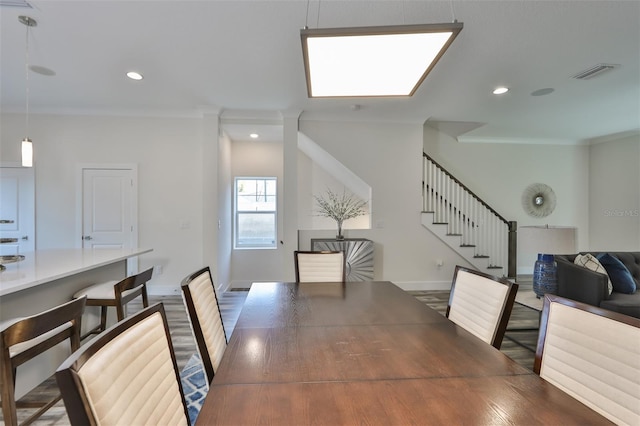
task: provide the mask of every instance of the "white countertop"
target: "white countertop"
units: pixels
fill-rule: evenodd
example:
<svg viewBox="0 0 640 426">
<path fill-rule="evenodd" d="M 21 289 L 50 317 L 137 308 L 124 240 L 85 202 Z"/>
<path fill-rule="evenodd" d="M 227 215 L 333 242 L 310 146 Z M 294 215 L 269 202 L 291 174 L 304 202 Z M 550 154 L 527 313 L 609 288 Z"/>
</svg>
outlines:
<svg viewBox="0 0 640 426">
<path fill-rule="evenodd" d="M 0 272 L 0 296 L 9 294 L 48 282 L 102 266 L 110 264 L 152 251 L 152 249 L 134 248 L 136 249 L 53 249 L 22 253 L 26 258 L 20 262 L 5 264 L 6 270 Z"/>
</svg>

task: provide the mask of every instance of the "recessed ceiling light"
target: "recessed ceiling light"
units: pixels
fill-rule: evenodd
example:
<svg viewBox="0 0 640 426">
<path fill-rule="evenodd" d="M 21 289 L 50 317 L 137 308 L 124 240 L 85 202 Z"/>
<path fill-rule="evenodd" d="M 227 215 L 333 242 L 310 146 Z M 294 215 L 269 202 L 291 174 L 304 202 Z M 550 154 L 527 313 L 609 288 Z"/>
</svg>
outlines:
<svg viewBox="0 0 640 426">
<path fill-rule="evenodd" d="M 249 136 L 253 139 L 256 139 L 260 136 L 256 133 L 251 133 Z"/>
<path fill-rule="evenodd" d="M 143 79 L 143 75 L 137 72 L 133 71 L 130 71 L 126 73 L 127 77 L 133 80 L 141 80 Z"/>
<path fill-rule="evenodd" d="M 498 95 L 503 94 L 509 91 L 509 88 L 505 87 L 497 87 L 497 88 L 493 90 L 493 94 L 494 94 Z"/>
</svg>

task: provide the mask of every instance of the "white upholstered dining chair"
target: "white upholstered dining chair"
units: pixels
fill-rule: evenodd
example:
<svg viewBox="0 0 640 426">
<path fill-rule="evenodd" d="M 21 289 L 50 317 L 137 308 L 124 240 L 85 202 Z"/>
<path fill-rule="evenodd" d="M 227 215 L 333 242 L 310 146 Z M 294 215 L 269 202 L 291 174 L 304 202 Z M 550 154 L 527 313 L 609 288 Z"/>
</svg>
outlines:
<svg viewBox="0 0 640 426">
<path fill-rule="evenodd" d="M 227 336 L 224 327 L 218 301 L 209 267 L 205 267 L 184 278 L 181 284 L 183 298 L 199 352 L 207 378 L 208 384 L 212 381 L 227 346 Z"/>
<path fill-rule="evenodd" d="M 70 421 L 72 425 L 189 425 L 189 417 L 163 304 L 158 303 L 124 319 L 105 331 L 83 346 L 64 362 L 56 372 L 56 377 Z"/>
<path fill-rule="evenodd" d="M 602 415 L 616 424 L 640 425 L 640 319 L 621 314 L 553 295 L 545 295 L 534 366 L 534 371 L 544 379 Z"/>
<path fill-rule="evenodd" d="M 296 282 L 300 283 L 309 282 L 345 282 L 346 278 L 346 257 L 344 252 L 340 251 L 294 251 L 294 257 Z"/>
<path fill-rule="evenodd" d="M 501 278 L 475 270 L 466 268 L 458 265 L 455 269 L 446 316 L 452 321 L 486 342 L 499 349 L 501 345 L 511 313 L 519 285 L 504 278 Z"/>
</svg>

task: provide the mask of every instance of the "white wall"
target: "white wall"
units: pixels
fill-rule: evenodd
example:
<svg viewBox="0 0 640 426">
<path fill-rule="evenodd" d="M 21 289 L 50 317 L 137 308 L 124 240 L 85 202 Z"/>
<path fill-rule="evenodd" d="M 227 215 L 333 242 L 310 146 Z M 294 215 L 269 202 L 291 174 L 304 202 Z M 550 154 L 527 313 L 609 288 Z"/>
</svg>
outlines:
<svg viewBox="0 0 640 426">
<path fill-rule="evenodd" d="M 308 229 L 329 229 L 334 230 L 333 237 L 337 234 L 337 223 L 332 219 L 318 215 L 318 206 L 314 196 L 325 196 L 328 189 L 341 196 L 345 190 L 347 194 L 352 193 L 343 183 L 330 174 L 300 150 L 298 157 L 298 187 L 299 191 L 298 196 L 298 228 L 303 230 Z M 348 220 L 343 223 L 343 230 L 352 229 L 370 229 L 370 214 L 364 214 L 364 215 L 354 218 Z M 369 206 L 367 205 L 363 209 L 368 212 Z"/>
<path fill-rule="evenodd" d="M 455 265 L 459 263 L 469 266 L 457 254 L 444 245 L 420 224 L 423 139 L 422 141 L 422 124 L 337 122 L 314 121 L 301 119 L 300 130 L 372 187 L 372 230 L 346 230 L 345 236 L 368 238 L 375 242 L 375 279 L 391 280 L 406 288 L 443 288 L 449 286 Z M 324 237 L 335 235 L 335 231 L 331 229 L 327 231 L 303 232 L 303 238 L 319 236 Z M 314 187 L 313 176 L 309 175 L 299 182 Z M 436 265 L 436 260 L 443 260 L 445 265 L 439 269 Z"/>
<path fill-rule="evenodd" d="M 637 134 L 592 145 L 568 146 L 487 144 L 471 144 L 459 143 L 454 139 L 425 125 L 425 151 L 456 176 L 506 218 L 516 220 L 519 227 L 533 225 L 574 226 L 578 228 L 577 247 L 578 251 L 595 250 L 640 250 L 640 138 Z M 557 207 L 551 215 L 545 218 L 531 218 L 521 209 L 520 196 L 526 186 L 535 182 L 545 183 L 553 188 L 557 197 Z M 518 259 L 519 272 L 528 267 L 527 259 Z"/>
<path fill-rule="evenodd" d="M 300 130 L 373 187 L 371 229 L 347 229 L 346 236 L 372 239 L 376 244 L 376 279 L 391 280 L 406 288 L 441 288 L 449 284 L 455 264 L 466 262 L 420 225 L 423 148 L 507 218 L 517 220 L 520 226 L 545 224 L 578 227 L 578 249 L 638 249 L 640 229 L 637 218 L 604 216 L 604 210 L 634 211 L 639 205 L 638 138 L 590 146 L 547 146 L 491 144 L 461 144 L 436 130 L 418 124 L 317 121 L 300 119 Z M 298 193 L 312 193 L 322 178 L 320 173 L 283 175 L 283 147 L 270 146 L 271 153 L 257 146 L 236 144 L 223 137 L 217 147 L 217 162 L 208 162 L 204 155 L 218 135 L 208 134 L 218 127 L 213 118 L 106 117 L 33 114 L 30 126 L 35 152 L 38 248 L 75 247 L 76 201 L 76 165 L 80 163 L 138 163 L 139 177 L 139 246 L 153 248 L 154 252 L 141 256 L 140 268 L 162 265 L 164 274 L 155 276 L 150 285 L 152 293 L 175 291 L 184 276 L 209 263 L 203 251 L 208 250 L 203 232 L 214 235 L 218 220 L 222 223 L 217 235 L 217 284 L 227 287 L 232 280 L 247 281 L 289 279 L 297 236 L 283 235 L 283 248 L 241 253 L 231 252 L 231 174 L 264 173 L 278 176 L 284 188 L 285 179 L 295 179 L 295 196 L 281 192 L 283 198 L 296 199 Z M 529 218 L 522 209 L 519 198 L 526 185 L 535 182 L 547 183 L 555 190 L 558 200 L 556 211 L 546 219 Z M 18 162 L 24 123 L 22 114 L 2 114 L 0 134 L 0 161 Z M 302 200 L 283 214 L 298 219 L 311 213 Z M 335 230 L 302 231 L 303 239 L 333 236 Z M 217 168 L 217 182 L 208 182 L 204 172 L 203 167 Z M 241 157 L 247 164 L 230 164 Z M 444 260 L 444 267 L 437 268 L 436 260 Z M 217 191 L 216 201 L 206 195 Z"/>
<path fill-rule="evenodd" d="M 601 143 L 590 146 L 589 204 L 590 250 L 609 251 L 640 251 L 640 134 Z"/>
<path fill-rule="evenodd" d="M 162 264 L 163 274 L 154 276 L 150 284 L 150 293 L 165 292 L 170 289 L 177 293 L 180 280 L 203 265 L 203 190 L 216 190 L 203 183 L 201 118 L 97 117 L 93 116 L 47 115 L 32 114 L 30 118 L 30 136 L 34 142 L 34 162 L 36 181 L 36 215 L 37 249 L 75 246 L 76 206 L 76 165 L 80 163 L 138 163 L 138 194 L 139 246 L 153 248 L 153 252 L 140 256 L 140 269 Z M 23 137 L 24 119 L 22 114 L 3 114 L 1 118 L 0 155 L 2 161 L 20 161 L 19 142 Z"/>
</svg>

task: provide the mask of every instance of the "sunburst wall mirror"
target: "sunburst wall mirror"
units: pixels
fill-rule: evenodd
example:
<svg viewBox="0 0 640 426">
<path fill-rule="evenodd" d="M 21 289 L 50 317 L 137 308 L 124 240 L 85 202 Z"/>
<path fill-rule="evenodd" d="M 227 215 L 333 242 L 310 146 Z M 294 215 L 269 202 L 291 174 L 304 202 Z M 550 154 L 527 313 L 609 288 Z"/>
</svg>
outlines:
<svg viewBox="0 0 640 426">
<path fill-rule="evenodd" d="M 534 217 L 545 217 L 551 214 L 554 210 L 556 206 L 556 195 L 551 187 L 545 184 L 539 183 L 535 183 L 528 186 L 524 191 L 522 195 L 522 204 L 523 208 L 528 215 Z"/>
</svg>

